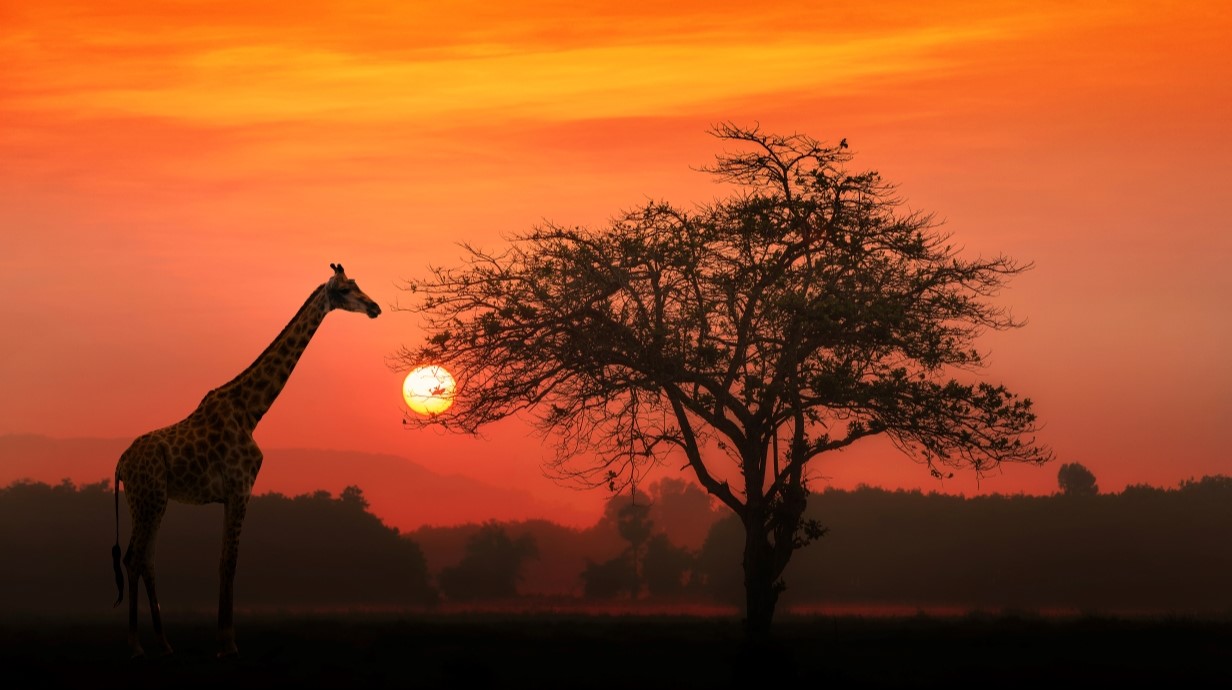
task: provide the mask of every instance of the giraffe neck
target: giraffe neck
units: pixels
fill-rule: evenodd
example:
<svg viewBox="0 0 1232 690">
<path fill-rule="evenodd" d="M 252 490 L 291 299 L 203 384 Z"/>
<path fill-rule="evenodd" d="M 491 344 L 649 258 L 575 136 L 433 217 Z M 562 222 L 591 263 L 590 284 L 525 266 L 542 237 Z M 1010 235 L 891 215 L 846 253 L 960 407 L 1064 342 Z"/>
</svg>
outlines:
<svg viewBox="0 0 1232 690">
<path fill-rule="evenodd" d="M 273 341 L 249 367 L 229 382 L 213 392 L 234 405 L 238 414 L 251 432 L 278 397 L 308 344 L 330 309 L 326 288 L 323 283 L 309 297 L 296 314 Z"/>
</svg>

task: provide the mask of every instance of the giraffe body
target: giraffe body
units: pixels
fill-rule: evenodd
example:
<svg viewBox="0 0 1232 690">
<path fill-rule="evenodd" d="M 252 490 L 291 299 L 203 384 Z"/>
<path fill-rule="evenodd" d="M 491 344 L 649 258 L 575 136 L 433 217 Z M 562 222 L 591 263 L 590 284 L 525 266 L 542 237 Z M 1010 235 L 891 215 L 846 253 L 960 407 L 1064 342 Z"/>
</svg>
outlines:
<svg viewBox="0 0 1232 690">
<path fill-rule="evenodd" d="M 116 469 L 117 539 L 113 554 L 120 604 L 125 592 L 120 563 L 118 514 L 119 508 L 119 483 L 123 482 L 132 521 L 132 531 L 123 563 L 128 575 L 129 605 L 129 645 L 133 657 L 144 653 L 138 637 L 138 581 L 145 583 L 154 630 L 164 654 L 172 652 L 162 628 L 156 589 L 154 558 L 156 538 L 168 501 L 196 504 L 220 503 L 224 505 L 223 547 L 220 560 L 219 629 L 220 656 L 237 654 L 233 621 L 233 587 L 240 535 L 247 505 L 264 457 L 252 436 L 255 427 L 277 397 L 324 317 L 335 308 L 364 313 L 374 319 L 381 309 L 346 276 L 341 266 L 330 264 L 335 276 L 317 288 L 279 335 L 247 369 L 230 382 L 206 394 L 196 409 L 180 422 L 139 436 L 121 456 Z"/>
</svg>

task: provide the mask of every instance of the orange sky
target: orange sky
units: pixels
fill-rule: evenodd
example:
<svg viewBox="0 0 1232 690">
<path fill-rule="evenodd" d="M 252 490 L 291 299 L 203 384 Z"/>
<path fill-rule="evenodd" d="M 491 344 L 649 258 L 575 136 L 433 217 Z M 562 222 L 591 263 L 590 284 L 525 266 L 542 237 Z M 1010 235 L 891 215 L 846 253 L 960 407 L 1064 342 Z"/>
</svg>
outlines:
<svg viewBox="0 0 1232 690">
<path fill-rule="evenodd" d="M 970 252 L 1001 252 L 1036 263 L 1003 297 L 1030 326 L 986 340 L 994 362 L 986 375 L 1033 397 L 1058 458 L 1090 466 L 1106 490 L 1232 471 L 1229 452 L 1232 241 L 1225 207 L 1232 184 L 1232 12 L 1226 2 L 781 3 L 751 16 L 749 2 L 675 2 L 651 11 L 626 3 L 351 2 L 63 2 L 0 5 L 0 322 L 0 433 L 130 437 L 183 418 L 205 393 L 246 367 L 338 260 L 379 303 L 395 305 L 400 281 L 457 258 L 460 240 L 489 247 L 543 219 L 592 225 L 651 196 L 689 205 L 722 191 L 689 167 L 707 163 L 718 149 L 704 130 L 721 119 L 850 142 L 857 162 L 897 181 L 911 208 L 934 211 Z M 440 473 L 468 475 L 596 512 L 600 496 L 557 487 L 541 476 L 539 462 L 549 452 L 515 420 L 479 440 L 401 429 L 400 375 L 386 367 L 385 356 L 422 336 L 413 316 L 390 310 L 375 322 L 349 313 L 330 316 L 256 436 L 263 445 L 392 451 Z M 872 484 L 958 491 L 1045 492 L 1055 488 L 1055 468 L 1014 468 L 978 484 L 964 476 L 938 486 L 922 469 L 875 442 L 823 460 L 817 473 L 837 486 Z"/>
</svg>

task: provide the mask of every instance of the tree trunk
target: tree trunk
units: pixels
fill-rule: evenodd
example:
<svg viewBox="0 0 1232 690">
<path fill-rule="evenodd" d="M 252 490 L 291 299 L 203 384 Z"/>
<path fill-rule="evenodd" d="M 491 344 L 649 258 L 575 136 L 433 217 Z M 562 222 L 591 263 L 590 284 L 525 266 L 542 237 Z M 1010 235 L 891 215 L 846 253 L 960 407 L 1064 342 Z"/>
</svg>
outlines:
<svg viewBox="0 0 1232 690">
<path fill-rule="evenodd" d="M 745 525 L 746 535 L 743 564 L 745 577 L 746 607 L 745 628 L 749 639 L 759 640 L 766 638 L 769 634 L 775 609 L 781 588 L 776 582 L 777 578 L 773 548 L 765 534 L 764 520 L 758 516 L 750 516 Z"/>
</svg>

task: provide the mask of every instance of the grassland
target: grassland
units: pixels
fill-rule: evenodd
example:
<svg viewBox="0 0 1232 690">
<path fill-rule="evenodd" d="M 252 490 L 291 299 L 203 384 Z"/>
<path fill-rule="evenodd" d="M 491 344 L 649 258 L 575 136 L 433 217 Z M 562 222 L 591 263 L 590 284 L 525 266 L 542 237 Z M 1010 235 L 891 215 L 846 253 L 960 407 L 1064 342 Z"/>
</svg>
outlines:
<svg viewBox="0 0 1232 690">
<path fill-rule="evenodd" d="M 937 617 L 782 616 L 777 623 L 775 638 L 762 649 L 749 649 L 737 618 L 708 616 L 590 615 L 542 613 L 240 615 L 240 658 L 222 661 L 213 658 L 213 625 L 207 616 L 166 616 L 174 655 L 127 660 L 123 613 L 99 618 L 3 620 L 0 629 L 5 687 L 137 688 L 691 688 L 764 687 L 781 681 L 783 688 L 1030 687 L 1232 687 L 1232 619 L 1064 617 L 1005 614 Z"/>
</svg>

